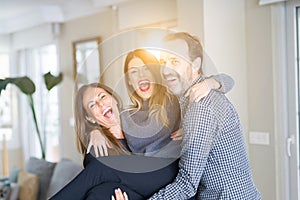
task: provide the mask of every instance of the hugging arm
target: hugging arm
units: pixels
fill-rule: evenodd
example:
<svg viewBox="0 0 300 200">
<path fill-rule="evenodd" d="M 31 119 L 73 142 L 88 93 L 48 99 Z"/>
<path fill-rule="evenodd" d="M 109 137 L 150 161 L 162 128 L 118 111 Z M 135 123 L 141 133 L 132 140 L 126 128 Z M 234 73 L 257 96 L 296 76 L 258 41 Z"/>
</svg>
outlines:
<svg viewBox="0 0 300 200">
<path fill-rule="evenodd" d="M 211 88 L 214 89 L 222 93 L 225 93 L 223 94 L 230 92 L 234 85 L 234 80 L 229 75 L 223 74 L 222 73 L 220 74 L 214 75 L 209 77 L 208 79 L 212 78 L 219 83 L 219 87 L 216 87 L 216 85 L 213 85 L 215 86 Z M 210 82 L 207 83 L 210 84 Z"/>
<path fill-rule="evenodd" d="M 89 133 L 90 138 L 89 141 L 89 143 L 87 149 L 87 153 L 89 153 L 90 152 L 92 147 L 94 147 L 95 156 L 97 157 L 102 156 L 108 156 L 108 148 L 112 148 L 110 144 L 108 142 L 101 131 L 97 129 L 94 130 Z"/>
<path fill-rule="evenodd" d="M 197 102 L 202 98 L 208 95 L 211 90 L 215 90 L 225 94 L 226 93 L 227 93 L 233 88 L 234 84 L 234 80 L 229 76 L 225 74 L 217 74 L 219 75 L 214 75 L 206 78 L 202 81 L 198 83 L 191 87 L 190 92 L 190 103 L 195 102 Z"/>
</svg>

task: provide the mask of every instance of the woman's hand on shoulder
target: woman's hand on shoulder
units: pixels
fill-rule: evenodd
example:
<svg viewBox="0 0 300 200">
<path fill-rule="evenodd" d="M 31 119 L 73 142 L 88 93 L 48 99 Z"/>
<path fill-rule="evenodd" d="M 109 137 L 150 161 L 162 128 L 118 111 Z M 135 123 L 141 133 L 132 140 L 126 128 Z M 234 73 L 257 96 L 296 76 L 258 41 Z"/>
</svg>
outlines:
<svg viewBox="0 0 300 200">
<path fill-rule="evenodd" d="M 178 129 L 178 130 L 172 133 L 171 135 L 171 139 L 175 141 L 182 140 L 182 138 L 183 134 L 182 129 Z"/>
<path fill-rule="evenodd" d="M 99 131 L 101 130 L 94 130 L 90 132 L 90 138 L 89 143 L 87 148 L 87 152 L 88 154 L 93 146 L 94 148 L 95 155 L 96 157 L 103 156 L 108 156 L 108 148 L 111 148 L 111 146 L 108 142 L 106 138 L 104 136 L 102 132 Z"/>
<path fill-rule="evenodd" d="M 197 102 L 204 97 L 208 95 L 211 90 L 211 89 L 207 83 L 207 81 L 206 79 L 192 86 L 190 90 L 190 103 Z"/>
<path fill-rule="evenodd" d="M 217 89 L 221 87 L 221 85 L 218 81 L 211 77 L 209 78 L 207 78 L 191 87 L 189 94 L 190 94 L 190 104 L 194 102 L 198 102 L 201 99 L 207 96 L 212 89 Z"/>
<path fill-rule="evenodd" d="M 118 188 L 118 189 L 115 190 L 115 196 L 117 197 L 114 197 L 114 195 L 112 195 L 111 200 L 129 200 L 129 199 L 126 193 L 121 191 L 122 190 Z"/>
</svg>

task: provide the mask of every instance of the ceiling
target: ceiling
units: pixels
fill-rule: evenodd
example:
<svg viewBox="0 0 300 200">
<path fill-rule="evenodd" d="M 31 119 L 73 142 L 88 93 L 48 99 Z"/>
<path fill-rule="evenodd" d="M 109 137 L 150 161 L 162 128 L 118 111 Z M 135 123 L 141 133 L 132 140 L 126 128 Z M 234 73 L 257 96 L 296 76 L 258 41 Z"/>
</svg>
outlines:
<svg viewBox="0 0 300 200">
<path fill-rule="evenodd" d="M 0 34 L 7 34 L 11 33 L 35 26 L 46 23 L 59 23 L 89 15 L 94 13 L 103 11 L 111 8 L 123 2 L 129 0 L 0 0 Z"/>
</svg>

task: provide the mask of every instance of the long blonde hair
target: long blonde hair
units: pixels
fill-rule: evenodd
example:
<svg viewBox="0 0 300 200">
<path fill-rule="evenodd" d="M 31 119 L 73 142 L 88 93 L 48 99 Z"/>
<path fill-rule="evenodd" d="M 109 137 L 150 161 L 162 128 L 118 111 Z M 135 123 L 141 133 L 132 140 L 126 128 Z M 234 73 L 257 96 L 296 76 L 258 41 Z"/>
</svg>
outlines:
<svg viewBox="0 0 300 200">
<path fill-rule="evenodd" d="M 114 137 L 112 133 L 105 127 L 100 126 L 98 123 L 93 123 L 88 120 L 87 119 L 88 114 L 84 107 L 83 102 L 83 97 L 88 88 L 101 88 L 105 90 L 109 94 L 117 101 L 118 107 L 120 109 L 122 109 L 122 102 L 120 98 L 112 89 L 105 85 L 98 83 L 92 83 L 87 85 L 83 85 L 77 92 L 75 98 L 74 109 L 75 127 L 76 143 L 78 151 L 82 154 L 86 154 L 88 142 L 89 142 L 89 134 L 92 130 L 96 130 L 96 129 L 103 133 L 107 140 L 113 147 L 113 149 L 117 152 L 119 152 L 115 154 L 126 153 L 127 153 L 127 151 L 123 146 L 118 139 Z"/>
<path fill-rule="evenodd" d="M 155 84 L 153 89 L 153 93 L 149 100 L 149 117 L 154 115 L 157 121 L 162 123 L 166 128 L 170 124 L 167 116 L 166 105 L 168 99 L 170 102 L 170 95 L 167 91 L 166 87 L 162 83 L 162 79 L 160 73 L 160 64 L 156 57 L 148 51 L 141 49 L 136 49 L 128 54 L 125 61 L 124 66 L 125 81 L 127 90 L 130 98 L 133 104 L 133 106 L 137 111 L 141 110 L 142 106 L 143 100 L 129 83 L 129 74 L 128 76 L 129 63 L 133 58 L 137 58 L 141 59 L 148 68 L 152 74 L 155 80 Z"/>
</svg>

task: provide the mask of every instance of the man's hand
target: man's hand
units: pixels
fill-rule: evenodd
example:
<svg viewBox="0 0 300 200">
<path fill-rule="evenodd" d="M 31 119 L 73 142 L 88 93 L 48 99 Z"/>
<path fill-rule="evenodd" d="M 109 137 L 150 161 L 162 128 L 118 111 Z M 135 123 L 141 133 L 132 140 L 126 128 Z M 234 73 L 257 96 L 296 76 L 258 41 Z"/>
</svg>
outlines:
<svg viewBox="0 0 300 200">
<path fill-rule="evenodd" d="M 90 140 L 87 149 L 87 153 L 89 153 L 93 145 L 96 157 L 99 157 L 99 153 L 100 155 L 101 156 L 108 156 L 108 148 L 111 148 L 110 144 L 108 142 L 102 133 L 98 130 L 93 130 L 90 134 Z"/>
<path fill-rule="evenodd" d="M 128 200 L 128 196 L 127 196 L 126 192 L 123 192 L 122 194 L 121 188 L 120 190 L 119 188 L 115 190 L 115 194 L 116 198 L 115 199 L 114 195 L 112 195 L 111 200 Z"/>
</svg>

